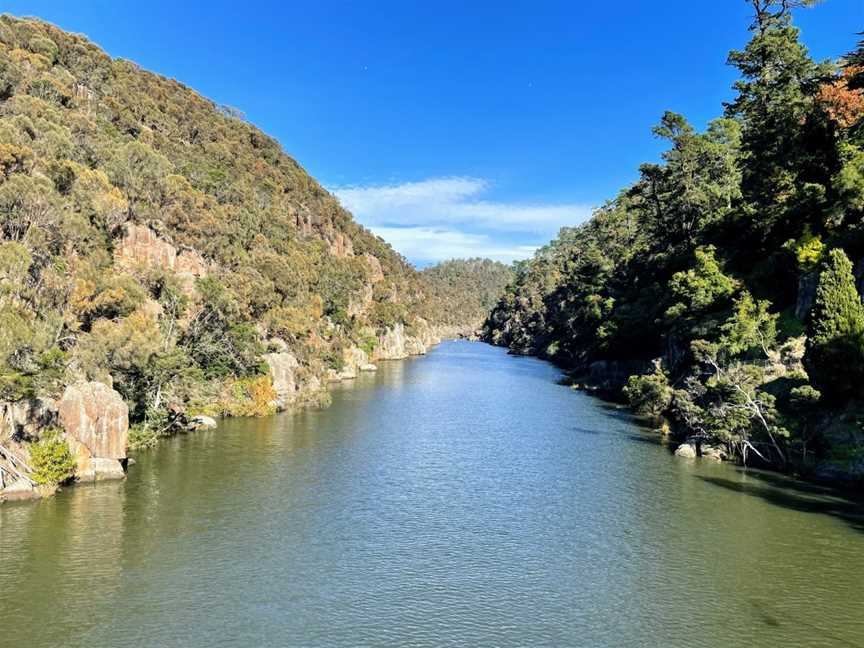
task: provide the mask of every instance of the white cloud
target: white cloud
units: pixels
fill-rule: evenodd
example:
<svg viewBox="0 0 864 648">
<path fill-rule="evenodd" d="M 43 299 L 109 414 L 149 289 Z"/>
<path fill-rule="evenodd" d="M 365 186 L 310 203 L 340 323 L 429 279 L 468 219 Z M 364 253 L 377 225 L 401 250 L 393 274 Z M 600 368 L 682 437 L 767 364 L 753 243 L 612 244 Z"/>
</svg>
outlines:
<svg viewBox="0 0 864 648">
<path fill-rule="evenodd" d="M 386 240 L 411 261 L 423 263 L 451 258 L 484 257 L 505 261 L 530 257 L 539 244 L 544 244 L 556 235 L 561 227 L 579 225 L 591 215 L 591 207 L 578 204 L 548 204 L 505 202 L 483 199 L 493 188 L 487 180 L 469 177 L 444 177 L 391 185 L 345 186 L 331 189 L 345 208 L 352 212 L 358 221 Z"/>
<path fill-rule="evenodd" d="M 406 257 L 416 263 L 424 264 L 454 258 L 482 257 L 509 263 L 515 260 L 529 258 L 534 252 L 537 246 L 523 245 L 508 245 L 497 242 L 490 236 L 483 234 L 472 234 L 451 230 L 432 227 L 396 227 L 374 226 L 370 229 L 385 240 Z"/>
<path fill-rule="evenodd" d="M 480 198 L 491 188 L 490 183 L 482 179 L 466 177 L 448 177 L 391 185 L 334 187 L 333 192 L 344 206 L 366 225 L 407 226 L 458 224 L 510 232 L 524 232 L 553 235 L 563 226 L 571 226 L 583 222 L 590 216 L 591 207 L 578 204 L 550 204 L 495 202 Z"/>
</svg>

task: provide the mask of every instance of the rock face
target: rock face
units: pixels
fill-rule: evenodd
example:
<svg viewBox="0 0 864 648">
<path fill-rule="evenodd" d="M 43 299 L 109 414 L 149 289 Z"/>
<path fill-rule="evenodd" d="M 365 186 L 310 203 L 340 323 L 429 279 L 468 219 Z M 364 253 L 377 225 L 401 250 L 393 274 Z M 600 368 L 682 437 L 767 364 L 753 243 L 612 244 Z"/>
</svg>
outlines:
<svg viewBox="0 0 864 648">
<path fill-rule="evenodd" d="M 378 360 L 390 360 L 403 359 L 410 356 L 406 348 L 407 337 L 403 323 L 398 323 L 383 334 L 378 336 L 378 341 L 373 355 L 373 359 Z"/>
<path fill-rule="evenodd" d="M 274 389 L 277 395 L 276 408 L 283 409 L 295 401 L 298 388 L 296 374 L 299 364 L 295 356 L 287 352 L 274 352 L 263 356 L 268 366 Z"/>
<path fill-rule="evenodd" d="M 20 440 L 38 437 L 41 429 L 56 425 L 57 421 L 56 403 L 50 400 L 36 399 L 31 399 L 10 403 L 0 403 L 0 442 L 10 439 Z"/>
<path fill-rule="evenodd" d="M 795 308 L 795 315 L 798 319 L 802 320 L 806 317 L 815 299 L 816 290 L 818 285 L 818 273 L 814 272 L 802 274 L 799 278 L 796 303 Z"/>
<path fill-rule="evenodd" d="M 329 250 L 334 256 L 341 257 L 353 256 L 353 242 L 341 232 L 334 232 L 329 242 Z"/>
<path fill-rule="evenodd" d="M 424 320 L 419 320 L 415 325 L 414 335 L 408 335 L 403 324 L 397 324 L 378 337 L 378 343 L 373 354 L 373 360 L 386 360 L 403 359 L 413 355 L 422 355 L 426 353 L 429 347 L 441 341 L 431 328 Z"/>
<path fill-rule="evenodd" d="M 178 251 L 176 247 L 162 238 L 148 227 L 128 223 L 125 227 L 125 234 L 115 249 L 115 261 L 120 267 L 132 268 L 139 266 L 162 269 L 174 272 L 180 281 L 185 292 L 191 296 L 194 292 L 195 279 L 206 276 L 207 268 L 203 257 L 194 250 L 186 249 Z"/>
<path fill-rule="evenodd" d="M 119 478 L 124 474 L 122 462 L 126 459 L 128 432 L 128 408 L 119 393 L 100 382 L 86 382 L 68 386 L 58 404 L 59 418 L 77 463 L 76 473 L 79 479 Z"/>
<path fill-rule="evenodd" d="M 174 269 L 177 257 L 177 251 L 175 247 L 160 237 L 148 227 L 130 223 L 125 226 L 124 236 L 119 242 L 115 249 L 115 262 L 126 267 L 133 267 L 137 265 L 167 269 Z"/>
<path fill-rule="evenodd" d="M 374 284 L 384 280 L 384 273 L 379 259 L 373 255 L 368 253 L 364 253 L 363 257 L 366 263 L 369 267 L 371 271 L 370 281 Z"/>
</svg>

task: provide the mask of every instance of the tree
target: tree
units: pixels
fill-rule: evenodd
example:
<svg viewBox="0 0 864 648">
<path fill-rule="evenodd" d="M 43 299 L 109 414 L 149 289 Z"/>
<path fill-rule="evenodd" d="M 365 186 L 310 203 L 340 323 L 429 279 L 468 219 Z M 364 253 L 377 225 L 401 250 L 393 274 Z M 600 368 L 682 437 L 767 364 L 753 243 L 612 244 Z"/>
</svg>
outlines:
<svg viewBox="0 0 864 648">
<path fill-rule="evenodd" d="M 708 246 L 696 250 L 694 254 L 695 260 L 694 267 L 688 270 L 675 273 L 669 283 L 669 287 L 677 301 L 666 313 L 669 318 L 675 318 L 708 310 L 724 300 L 728 300 L 738 288 L 739 284 L 735 279 L 725 274 L 716 258 L 716 248 Z"/>
<path fill-rule="evenodd" d="M 33 480 L 42 485 L 55 486 L 65 483 L 74 476 L 75 461 L 65 440 L 54 431 L 54 435 L 30 446 L 30 453 L 33 472 Z"/>
<path fill-rule="evenodd" d="M 642 197 L 641 206 L 650 216 L 649 223 L 657 242 L 664 246 L 674 246 L 681 243 L 692 244 L 705 224 L 721 219 L 740 195 L 740 172 L 737 166 L 740 129 L 734 120 L 722 119 L 713 121 L 705 133 L 697 133 L 683 116 L 667 111 L 653 131 L 655 135 L 669 141 L 673 147 L 662 155 L 665 164 L 643 164 L 640 169 L 641 179 L 631 191 L 629 195 Z"/>
<path fill-rule="evenodd" d="M 807 345 L 804 362 L 812 383 L 827 399 L 842 400 L 859 393 L 864 375 L 864 308 L 855 285 L 851 262 L 842 249 L 833 249 L 829 253 L 824 267 L 820 275 L 814 303 L 810 316 Z"/>
<path fill-rule="evenodd" d="M 814 4 L 808 1 L 776 0 L 751 0 L 756 15 L 751 29 L 754 35 L 743 51 L 731 51 L 727 62 L 740 70 L 742 78 L 733 85 L 738 96 L 726 106 L 726 115 L 741 123 L 742 181 L 741 186 L 744 198 L 754 206 L 755 226 L 763 236 L 769 235 L 777 221 L 789 214 L 789 206 L 794 203 L 807 184 L 827 185 L 836 169 L 836 152 L 830 147 L 813 146 L 814 142 L 821 139 L 821 125 L 814 117 L 814 94 L 821 81 L 831 75 L 831 67 L 816 65 L 798 39 L 799 31 L 790 24 L 792 8 Z"/>
<path fill-rule="evenodd" d="M 776 339 L 776 329 L 777 315 L 769 313 L 770 302 L 763 300 L 756 301 L 748 291 L 744 291 L 735 301 L 732 315 L 720 328 L 721 332 L 720 347 L 730 356 L 748 355 L 758 351 L 762 356 L 767 356 Z"/>
<path fill-rule="evenodd" d="M 759 366 L 725 359 L 720 345 L 697 339 L 692 344 L 692 352 L 697 364 L 693 374 L 686 378 L 683 389 L 675 390 L 673 405 L 676 414 L 689 428 L 705 438 L 723 442 L 735 450 L 745 463 L 750 450 L 765 461 L 771 461 L 768 451 L 759 448 L 768 446 L 780 464 L 785 465 L 787 460 L 782 444 L 791 434 L 781 423 L 781 418 L 777 409 L 775 396 L 760 388 L 765 378 L 765 371 Z"/>
</svg>

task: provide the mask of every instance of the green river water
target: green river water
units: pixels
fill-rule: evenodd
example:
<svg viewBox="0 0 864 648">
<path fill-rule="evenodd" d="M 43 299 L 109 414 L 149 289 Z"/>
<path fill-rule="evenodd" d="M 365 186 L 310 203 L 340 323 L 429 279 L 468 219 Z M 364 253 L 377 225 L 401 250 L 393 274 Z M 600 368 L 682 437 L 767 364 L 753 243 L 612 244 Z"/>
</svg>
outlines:
<svg viewBox="0 0 864 648">
<path fill-rule="evenodd" d="M 502 350 L 476 343 L 448 341 L 423 358 L 383 364 L 379 372 L 336 386 L 332 407 L 263 419 L 223 421 L 218 430 L 177 437 L 138 455 L 126 481 L 69 488 L 48 501 L 0 505 L 0 647 L 82 647 L 430 646 L 499 647 L 533 646 L 864 647 L 864 508 L 842 495 L 774 475 L 678 459 L 622 411 L 558 384 L 559 371 L 538 359 L 508 357 Z"/>
</svg>

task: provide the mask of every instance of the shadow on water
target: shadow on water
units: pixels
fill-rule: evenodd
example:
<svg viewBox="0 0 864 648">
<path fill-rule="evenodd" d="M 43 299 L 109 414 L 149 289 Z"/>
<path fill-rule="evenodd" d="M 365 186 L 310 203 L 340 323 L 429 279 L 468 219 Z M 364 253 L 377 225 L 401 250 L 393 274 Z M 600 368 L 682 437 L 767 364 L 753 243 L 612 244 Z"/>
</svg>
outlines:
<svg viewBox="0 0 864 648">
<path fill-rule="evenodd" d="M 600 435 L 602 431 L 583 427 L 577 426 L 572 427 L 571 430 L 580 434 L 591 435 Z"/>
<path fill-rule="evenodd" d="M 748 601 L 754 613 L 760 620 L 765 625 L 771 628 L 778 628 L 783 624 L 778 617 L 779 613 L 771 610 L 769 605 L 756 599 L 750 598 Z M 847 646 L 853 648 L 862 648 L 862 645 L 832 634 L 826 631 L 824 627 L 802 621 L 800 618 L 796 618 L 794 623 L 799 626 L 805 626 L 816 632 L 815 634 L 832 641 L 839 646 Z"/>
<path fill-rule="evenodd" d="M 739 475 L 747 480 L 729 479 L 711 476 L 697 476 L 703 481 L 728 490 L 753 496 L 773 505 L 797 511 L 831 516 L 843 521 L 856 531 L 864 533 L 864 501 L 847 493 L 823 486 L 799 481 L 777 474 L 749 471 L 742 468 L 737 468 Z"/>
<path fill-rule="evenodd" d="M 656 447 L 662 447 L 665 445 L 662 438 L 658 435 L 654 436 L 631 434 L 627 435 L 628 440 Z"/>
</svg>

